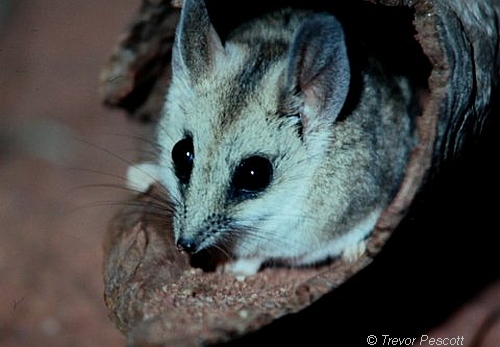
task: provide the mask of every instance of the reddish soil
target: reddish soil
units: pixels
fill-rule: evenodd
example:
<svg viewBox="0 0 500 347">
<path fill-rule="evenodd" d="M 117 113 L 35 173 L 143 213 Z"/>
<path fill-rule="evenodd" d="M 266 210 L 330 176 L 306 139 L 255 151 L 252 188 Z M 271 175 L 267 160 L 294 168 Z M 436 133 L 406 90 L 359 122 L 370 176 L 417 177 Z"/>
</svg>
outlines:
<svg viewBox="0 0 500 347">
<path fill-rule="evenodd" d="M 130 137 L 141 129 L 118 112 L 113 112 L 101 106 L 98 94 L 98 74 L 119 34 L 140 4 L 137 0 L 112 0 L 104 3 L 98 1 L 30 0 L 14 0 L 9 9 L 0 5 L 0 275 L 0 346 L 124 346 L 124 339 L 108 318 L 103 300 L 102 267 L 102 239 L 108 222 L 124 195 L 123 190 L 117 189 L 127 164 L 107 151 L 132 159 L 137 140 Z M 116 187 L 96 187 L 95 184 L 111 184 Z"/>
</svg>

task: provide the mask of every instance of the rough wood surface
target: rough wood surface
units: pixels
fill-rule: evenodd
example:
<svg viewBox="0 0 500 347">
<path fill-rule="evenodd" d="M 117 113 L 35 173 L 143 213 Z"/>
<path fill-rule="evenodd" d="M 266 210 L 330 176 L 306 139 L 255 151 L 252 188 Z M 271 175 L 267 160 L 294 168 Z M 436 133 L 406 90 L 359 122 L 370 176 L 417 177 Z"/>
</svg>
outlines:
<svg viewBox="0 0 500 347">
<path fill-rule="evenodd" d="M 228 341 L 258 329 L 283 316 L 301 310 L 336 288 L 369 263 L 380 250 L 407 212 L 426 179 L 436 173 L 438 168 L 476 138 L 490 110 L 489 106 L 499 78 L 499 16 L 500 6 L 498 1 L 444 1 L 378 0 L 376 6 L 407 6 L 413 9 L 416 38 L 431 66 L 427 89 L 422 95 L 422 113 L 416 122 L 421 141 L 413 150 L 400 191 L 378 222 L 376 230 L 370 238 L 368 254 L 352 265 L 339 262 L 315 269 L 267 269 L 243 282 L 217 273 L 206 273 L 190 267 L 188 258 L 178 252 L 173 244 L 168 221 L 158 219 L 152 209 L 148 195 L 132 198 L 130 206 L 120 212 L 110 225 L 105 242 L 106 261 L 104 267 L 105 295 L 111 318 L 133 346 L 170 345 L 202 345 Z M 101 91 L 105 104 L 127 108 L 132 116 L 142 119 L 154 119 L 161 108 L 163 95 L 168 85 L 170 51 L 178 9 L 166 1 L 145 1 L 139 14 L 119 42 L 101 76 Z M 150 194 L 162 193 L 157 186 Z"/>
<path fill-rule="evenodd" d="M 214 272 L 206 273 L 190 266 L 188 257 L 179 252 L 174 244 L 170 228 L 160 219 L 151 217 L 150 211 L 154 208 L 148 195 L 144 195 L 117 217 L 111 226 L 106 245 L 107 260 L 104 271 L 106 281 L 105 298 L 117 326 L 136 344 L 156 342 L 168 345 L 193 345 L 225 341 L 258 328 L 285 314 L 296 312 L 339 285 L 370 261 L 368 256 L 364 256 L 352 265 L 338 262 L 323 267 L 302 269 L 273 268 L 264 270 L 242 281 L 233 276 Z M 378 251 L 378 245 L 371 241 L 368 254 Z"/>
<path fill-rule="evenodd" d="M 149 120 L 156 117 L 160 112 L 170 76 L 170 55 L 176 26 L 179 14 L 179 8 L 175 8 L 169 1 L 148 1 L 144 0 L 139 12 L 129 26 L 129 30 L 123 33 L 100 76 L 100 94 L 105 105 L 124 108 L 134 117 L 143 120 Z"/>
</svg>

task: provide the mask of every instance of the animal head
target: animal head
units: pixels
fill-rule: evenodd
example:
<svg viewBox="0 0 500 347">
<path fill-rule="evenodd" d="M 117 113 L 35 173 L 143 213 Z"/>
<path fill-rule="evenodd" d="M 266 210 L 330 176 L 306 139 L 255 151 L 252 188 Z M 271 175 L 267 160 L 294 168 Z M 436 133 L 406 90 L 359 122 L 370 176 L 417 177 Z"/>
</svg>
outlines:
<svg viewBox="0 0 500 347">
<path fill-rule="evenodd" d="M 217 248 L 231 256 L 252 256 L 258 254 L 275 254 L 277 248 L 295 248 L 300 236 L 293 234 L 307 218 L 301 210 L 314 183 L 315 169 L 321 165 L 327 153 L 333 125 L 345 101 L 349 87 L 350 74 L 342 27 L 333 16 L 292 10 L 284 10 L 253 21 L 238 28 L 223 43 L 211 23 L 204 2 L 200 0 L 185 0 L 172 53 L 173 76 L 157 136 L 162 150 L 160 154 L 161 180 L 170 193 L 174 208 L 174 226 L 176 242 L 182 248 L 192 253 L 208 248 Z"/>
</svg>

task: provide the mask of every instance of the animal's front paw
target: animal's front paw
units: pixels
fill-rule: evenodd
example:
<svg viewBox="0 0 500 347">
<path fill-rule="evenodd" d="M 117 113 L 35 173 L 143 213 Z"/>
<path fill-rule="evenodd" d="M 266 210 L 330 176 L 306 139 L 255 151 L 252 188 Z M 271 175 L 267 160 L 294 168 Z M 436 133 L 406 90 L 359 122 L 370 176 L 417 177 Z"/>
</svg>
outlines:
<svg viewBox="0 0 500 347">
<path fill-rule="evenodd" d="M 221 270 L 225 273 L 233 274 L 237 279 L 242 280 L 249 276 L 256 274 L 259 270 L 263 262 L 263 260 L 259 258 L 242 258 L 232 261 L 228 262 L 222 265 L 223 269 Z"/>
<path fill-rule="evenodd" d="M 160 169 L 158 165 L 153 163 L 145 162 L 144 163 L 133 165 L 128 168 L 127 175 L 127 187 L 137 192 L 146 192 L 149 188 L 154 182 L 159 180 L 160 176 Z"/>
<path fill-rule="evenodd" d="M 355 262 L 358 259 L 365 253 L 366 249 L 366 242 L 363 240 L 356 243 L 347 246 L 342 253 L 342 260 L 349 263 Z"/>
</svg>

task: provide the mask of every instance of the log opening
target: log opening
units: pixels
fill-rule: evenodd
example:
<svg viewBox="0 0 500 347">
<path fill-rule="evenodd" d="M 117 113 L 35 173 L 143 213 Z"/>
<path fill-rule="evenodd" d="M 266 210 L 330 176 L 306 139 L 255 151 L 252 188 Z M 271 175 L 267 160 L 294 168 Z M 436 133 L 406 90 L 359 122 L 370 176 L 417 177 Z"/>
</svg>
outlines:
<svg viewBox="0 0 500 347">
<path fill-rule="evenodd" d="M 366 49 L 377 55 L 393 72 L 407 75 L 413 80 L 419 94 L 421 113 L 415 121 L 420 141 L 413 150 L 400 191 L 380 219 L 368 245 L 368 255 L 353 265 L 335 264 L 312 273 L 306 273 L 295 270 L 267 270 L 245 285 L 192 269 L 187 259 L 178 254 L 171 240 L 166 237 L 169 227 L 148 215 L 148 195 L 131 198 L 131 206 L 119 212 L 109 228 L 105 241 L 105 262 L 104 266 L 105 296 L 111 317 L 132 345 L 165 345 L 182 342 L 183 346 L 225 342 L 256 330 L 285 315 L 302 310 L 343 283 L 354 274 L 366 266 L 379 251 L 406 214 L 419 190 L 442 163 L 454 157 L 483 124 L 488 114 L 491 95 L 497 87 L 499 46 L 498 18 L 500 9 L 498 3 L 483 1 L 354 0 L 334 1 L 253 1 L 244 3 L 225 0 L 208 0 L 208 7 L 215 26 L 222 35 L 242 21 L 270 9 L 289 5 L 331 11 L 342 21 L 349 37 L 362 38 Z M 101 93 L 103 101 L 107 106 L 124 108 L 133 118 L 155 122 L 160 112 L 170 76 L 170 54 L 179 10 L 168 1 L 144 0 L 140 11 L 118 43 L 101 75 Z M 221 291 L 235 300 L 232 304 L 222 303 L 215 298 L 217 291 Z M 178 302 L 194 305 L 192 309 L 178 308 Z M 283 290 L 279 298 L 272 297 L 271 292 Z M 269 307 L 269 300 L 279 300 L 277 306 Z M 254 292 L 264 293 L 258 299 L 253 296 Z"/>
</svg>

